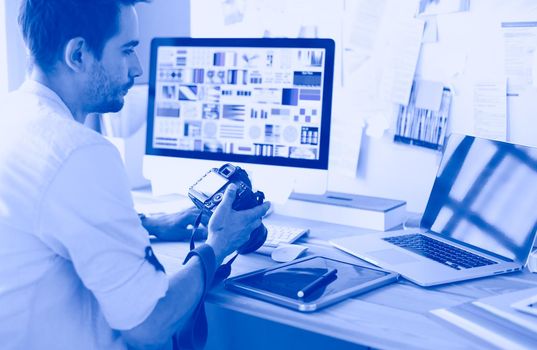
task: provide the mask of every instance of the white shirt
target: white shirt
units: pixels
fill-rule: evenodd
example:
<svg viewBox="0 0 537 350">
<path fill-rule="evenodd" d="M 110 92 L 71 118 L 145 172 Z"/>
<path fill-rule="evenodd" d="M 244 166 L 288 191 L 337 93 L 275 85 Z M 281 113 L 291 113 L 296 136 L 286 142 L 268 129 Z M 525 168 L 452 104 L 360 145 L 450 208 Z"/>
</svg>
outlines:
<svg viewBox="0 0 537 350">
<path fill-rule="evenodd" d="M 7 103 L 1 103 L 0 124 L 0 341 L 2 349 L 126 349 L 119 330 L 127 330 L 139 325 L 151 313 L 159 299 L 165 295 L 168 285 L 168 278 L 146 258 L 145 249 L 150 245 L 148 235 L 141 225 L 133 206 L 126 175 L 118 152 L 107 140 L 74 120 L 68 108 L 53 91 L 36 82 L 28 81 L 16 92 L 8 95 Z"/>
</svg>

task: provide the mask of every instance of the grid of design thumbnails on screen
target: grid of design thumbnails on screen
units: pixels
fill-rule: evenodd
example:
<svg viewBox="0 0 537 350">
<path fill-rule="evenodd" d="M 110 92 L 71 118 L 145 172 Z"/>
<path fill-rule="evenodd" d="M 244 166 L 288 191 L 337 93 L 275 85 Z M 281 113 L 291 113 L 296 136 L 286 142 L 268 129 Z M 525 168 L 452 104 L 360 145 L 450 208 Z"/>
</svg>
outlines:
<svg viewBox="0 0 537 350">
<path fill-rule="evenodd" d="M 325 50 L 320 48 L 235 47 L 160 46 L 158 50 L 156 66 L 153 136 L 153 148 L 187 151 L 222 153 L 251 156 L 280 157 L 291 159 L 318 160 L 320 152 L 321 119 L 323 95 L 323 76 L 325 65 Z"/>
</svg>

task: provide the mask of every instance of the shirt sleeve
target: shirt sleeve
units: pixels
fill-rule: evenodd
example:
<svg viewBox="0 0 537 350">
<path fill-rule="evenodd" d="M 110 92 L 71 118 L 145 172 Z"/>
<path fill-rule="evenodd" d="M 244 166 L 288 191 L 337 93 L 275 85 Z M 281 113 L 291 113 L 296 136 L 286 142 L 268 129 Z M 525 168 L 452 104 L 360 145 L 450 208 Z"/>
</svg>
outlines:
<svg viewBox="0 0 537 350">
<path fill-rule="evenodd" d="M 38 231 L 41 239 L 60 256 L 71 261 L 81 281 L 93 294 L 97 300 L 105 318 L 113 329 L 124 330 L 131 329 L 143 322 L 153 310 L 158 300 L 166 294 L 168 287 L 168 277 L 146 258 L 146 250 L 150 245 L 148 234 L 142 226 L 134 209 L 125 171 L 118 153 L 112 145 L 104 144 L 80 147 L 74 151 L 65 162 L 45 192 L 41 205 Z"/>
</svg>

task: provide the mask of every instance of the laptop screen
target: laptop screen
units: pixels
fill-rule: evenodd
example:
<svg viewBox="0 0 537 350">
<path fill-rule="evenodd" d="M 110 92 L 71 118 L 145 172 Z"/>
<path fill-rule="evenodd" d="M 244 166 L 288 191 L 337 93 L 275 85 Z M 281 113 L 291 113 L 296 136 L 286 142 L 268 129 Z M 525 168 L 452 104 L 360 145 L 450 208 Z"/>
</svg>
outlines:
<svg viewBox="0 0 537 350">
<path fill-rule="evenodd" d="M 537 224 L 537 148 L 535 148 L 469 136 L 453 134 L 448 140 L 422 221 L 422 226 L 429 230 L 516 261 L 525 262 L 533 245 Z"/>
</svg>

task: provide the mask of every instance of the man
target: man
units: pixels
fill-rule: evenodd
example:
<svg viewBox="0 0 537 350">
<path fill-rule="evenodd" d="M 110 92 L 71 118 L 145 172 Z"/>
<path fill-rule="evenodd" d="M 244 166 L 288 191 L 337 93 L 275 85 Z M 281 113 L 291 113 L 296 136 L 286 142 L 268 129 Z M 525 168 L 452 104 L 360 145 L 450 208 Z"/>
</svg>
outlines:
<svg viewBox="0 0 537 350">
<path fill-rule="evenodd" d="M 237 189 L 231 185 L 208 225 L 207 245 L 192 254 L 177 275 L 166 276 L 151 251 L 147 233 L 134 210 L 122 163 L 114 147 L 98 134 L 82 125 L 88 113 L 116 112 L 122 108 L 124 96 L 142 71 L 134 49 L 138 42 L 137 16 L 134 5 L 138 0 L 23 0 L 19 20 L 32 63 L 29 79 L 3 103 L 0 118 L 0 273 L 0 341 L 2 349 L 122 349 L 129 347 L 158 347 L 169 343 L 169 338 L 187 322 L 198 304 L 213 270 L 227 256 L 247 241 L 252 230 L 259 226 L 269 204 L 238 212 L 230 209 Z M 191 214 L 166 218 L 161 231 L 156 220 L 149 225 L 155 232 L 169 232 L 185 226 L 191 219 Z"/>
</svg>

